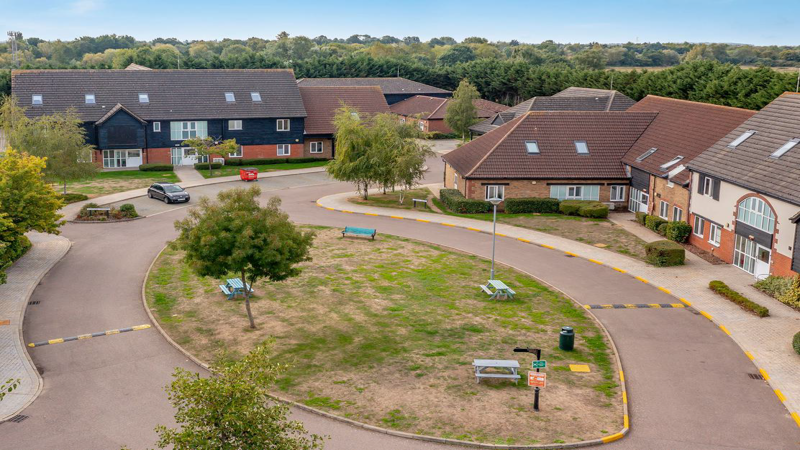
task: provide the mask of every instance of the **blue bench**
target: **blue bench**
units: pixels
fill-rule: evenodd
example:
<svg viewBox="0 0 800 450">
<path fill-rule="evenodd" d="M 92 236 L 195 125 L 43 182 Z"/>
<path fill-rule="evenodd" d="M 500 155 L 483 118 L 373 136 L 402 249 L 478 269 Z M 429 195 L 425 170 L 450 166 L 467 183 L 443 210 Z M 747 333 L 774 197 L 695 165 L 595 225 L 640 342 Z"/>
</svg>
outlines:
<svg viewBox="0 0 800 450">
<path fill-rule="evenodd" d="M 234 296 L 233 292 L 230 291 L 226 285 L 219 285 L 220 290 L 227 296 L 228 300 L 232 299 Z"/>
<path fill-rule="evenodd" d="M 369 236 L 374 240 L 377 233 L 376 229 L 353 227 L 347 226 L 342 232 L 342 236 L 345 237 L 346 235 L 363 236 Z"/>
</svg>

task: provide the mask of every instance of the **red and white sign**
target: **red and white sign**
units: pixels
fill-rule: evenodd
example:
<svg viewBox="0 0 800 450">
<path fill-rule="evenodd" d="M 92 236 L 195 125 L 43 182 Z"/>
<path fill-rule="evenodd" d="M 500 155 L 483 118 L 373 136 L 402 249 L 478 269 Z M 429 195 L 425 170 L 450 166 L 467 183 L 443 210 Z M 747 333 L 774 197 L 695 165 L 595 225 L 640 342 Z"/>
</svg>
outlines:
<svg viewBox="0 0 800 450">
<path fill-rule="evenodd" d="M 541 372 L 529 371 L 528 374 L 528 385 L 532 387 L 546 388 L 546 373 Z"/>
</svg>

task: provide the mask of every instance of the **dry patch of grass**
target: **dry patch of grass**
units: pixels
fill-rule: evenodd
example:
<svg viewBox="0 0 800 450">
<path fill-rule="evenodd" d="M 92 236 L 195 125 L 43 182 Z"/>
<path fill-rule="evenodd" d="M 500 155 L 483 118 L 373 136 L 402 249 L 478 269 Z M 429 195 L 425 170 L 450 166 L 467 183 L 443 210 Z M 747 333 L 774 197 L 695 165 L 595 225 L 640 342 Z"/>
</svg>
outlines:
<svg viewBox="0 0 800 450">
<path fill-rule="evenodd" d="M 399 191 L 391 192 L 384 194 L 370 194 L 367 200 L 364 200 L 362 196 L 350 198 L 347 201 L 360 205 L 369 206 L 384 207 L 400 209 L 413 209 L 413 199 L 426 199 L 433 194 L 426 188 L 410 189 L 405 192 L 403 202 L 399 201 L 400 195 Z M 429 209 L 424 208 L 420 205 L 415 209 L 431 212 Z"/>
<path fill-rule="evenodd" d="M 136 189 L 145 188 L 156 182 L 179 182 L 177 175 L 173 172 L 143 172 L 136 170 L 124 171 L 99 172 L 93 177 L 86 180 L 68 183 L 67 187 L 69 192 L 85 194 L 90 198 Z M 60 192 L 61 186 L 56 186 L 53 187 Z"/>
<path fill-rule="evenodd" d="M 476 286 L 488 276 L 489 262 L 472 256 L 397 237 L 380 234 L 376 241 L 342 238 L 338 230 L 318 228 L 312 258 L 299 277 L 279 283 L 257 283 L 253 307 L 258 329 L 249 330 L 242 300 L 227 301 L 216 286 L 222 281 L 197 277 L 180 261 L 181 253 L 168 248 L 157 261 L 147 283 L 147 300 L 159 321 L 175 340 L 204 361 L 240 357 L 259 343 L 273 339 L 275 360 L 291 365 L 275 386 L 276 393 L 307 405 L 378 426 L 415 433 L 491 443 L 520 444 L 571 442 L 598 437 L 621 428 L 621 402 L 613 356 L 601 331 L 582 308 L 525 275 L 501 265 L 497 276 L 515 289 L 518 297 L 511 301 L 491 301 Z M 542 392 L 540 413 L 532 412 L 533 390 L 525 385 L 526 368 L 530 367 L 532 355 L 511 352 L 516 345 L 541 347 L 548 362 L 548 387 Z M 519 359 L 523 380 L 517 386 L 507 381 L 475 381 L 471 364 L 474 358 Z M 576 327 L 576 351 L 564 352 L 557 348 L 559 329 L 566 324 Z M 592 373 L 573 373 L 567 368 L 570 363 L 589 364 Z"/>
</svg>

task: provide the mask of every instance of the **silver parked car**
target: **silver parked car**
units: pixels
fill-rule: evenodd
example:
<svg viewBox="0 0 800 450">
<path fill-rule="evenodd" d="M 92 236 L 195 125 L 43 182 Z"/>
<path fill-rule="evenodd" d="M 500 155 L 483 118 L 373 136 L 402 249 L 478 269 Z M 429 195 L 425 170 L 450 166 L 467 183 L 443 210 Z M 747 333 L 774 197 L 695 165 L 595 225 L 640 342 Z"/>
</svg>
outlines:
<svg viewBox="0 0 800 450">
<path fill-rule="evenodd" d="M 179 186 L 172 183 L 155 183 L 148 188 L 148 197 L 162 200 L 167 203 L 189 202 L 190 198 L 189 193 Z"/>
</svg>

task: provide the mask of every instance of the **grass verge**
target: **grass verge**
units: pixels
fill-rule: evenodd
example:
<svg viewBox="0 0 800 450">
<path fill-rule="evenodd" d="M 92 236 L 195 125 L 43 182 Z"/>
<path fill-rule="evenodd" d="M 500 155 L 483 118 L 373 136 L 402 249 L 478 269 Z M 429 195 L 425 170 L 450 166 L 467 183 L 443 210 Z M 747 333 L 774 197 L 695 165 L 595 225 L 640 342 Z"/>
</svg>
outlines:
<svg viewBox="0 0 800 450">
<path fill-rule="evenodd" d="M 315 162 L 297 163 L 289 163 L 247 166 L 246 167 L 256 167 L 260 173 L 284 170 L 302 169 L 304 168 L 321 167 L 327 165 L 329 161 L 313 161 Z M 199 169 L 198 172 L 205 178 L 213 178 L 237 175 L 239 174 L 239 169 L 243 168 L 246 166 L 223 166 L 219 169 L 214 169 L 212 175 L 209 175 L 208 167 Z"/>
<path fill-rule="evenodd" d="M 87 195 L 90 198 L 147 187 L 156 182 L 179 182 L 179 179 L 174 172 L 144 172 L 135 170 L 100 172 L 96 173 L 94 177 L 85 180 L 67 183 L 67 187 L 69 192 Z M 63 187 L 55 184 L 54 187 L 60 193 Z"/>
</svg>

